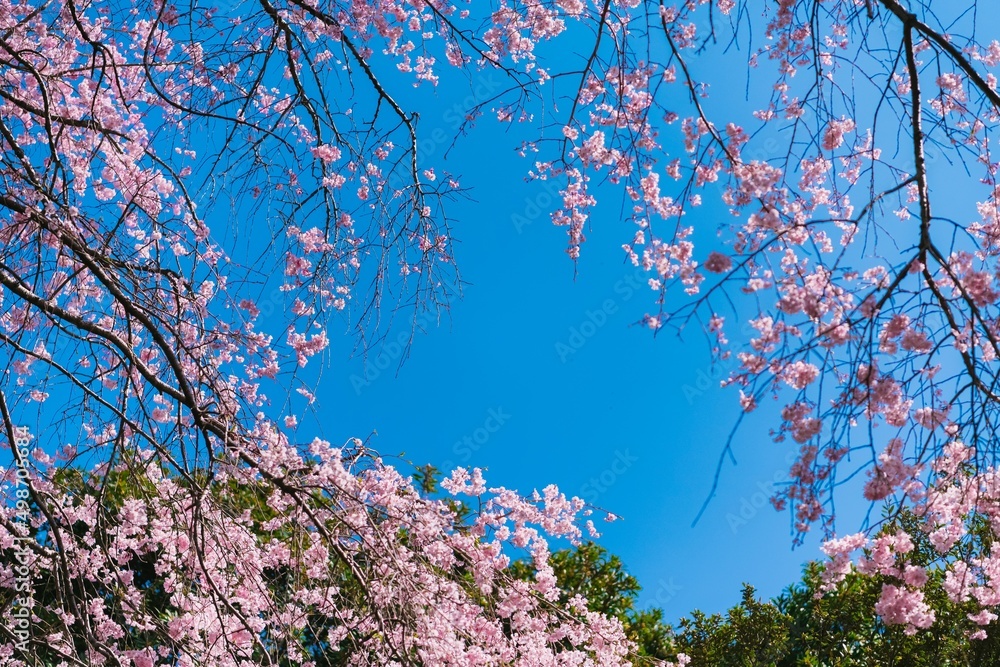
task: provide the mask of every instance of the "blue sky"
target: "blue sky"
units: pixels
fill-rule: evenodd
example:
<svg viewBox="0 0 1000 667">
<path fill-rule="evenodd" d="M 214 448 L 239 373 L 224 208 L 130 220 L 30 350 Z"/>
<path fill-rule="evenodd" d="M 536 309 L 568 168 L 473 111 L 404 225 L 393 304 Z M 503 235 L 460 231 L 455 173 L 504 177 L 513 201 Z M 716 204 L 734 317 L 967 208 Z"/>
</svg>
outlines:
<svg viewBox="0 0 1000 667">
<path fill-rule="evenodd" d="M 461 241 L 458 257 L 464 278 L 471 283 L 442 326 L 415 340 L 410 357 L 396 373 L 397 356 L 389 350 L 369 355 L 367 376 L 363 359 L 346 360 L 352 341 L 335 341 L 317 400 L 331 436 L 379 434 L 372 444 L 384 454 L 402 453 L 412 462 L 488 467 L 488 481 L 527 491 L 552 483 L 625 517 L 623 522 L 607 525 L 603 544 L 622 558 L 654 599 L 659 587 L 671 589 L 661 602 L 670 615 L 698 607 L 715 611 L 737 601 L 741 581 L 751 581 L 768 595 L 795 580 L 803 560 L 815 555 L 814 544 L 792 553 L 787 517 L 759 504 L 773 481 L 787 470 L 787 446 L 770 442 L 767 419 L 747 419 L 735 439 L 738 467 L 725 466 L 722 487 L 696 528 L 690 526 L 710 488 L 716 463 L 739 411 L 735 392 L 718 389 L 722 369 L 713 368 L 705 338 L 692 328 L 682 340 L 665 334 L 656 338 L 635 323 L 652 308 L 653 293 L 641 286 L 641 273 L 621 262 L 620 244 L 625 225 L 615 220 L 597 220 L 577 270 L 563 252 L 563 232 L 542 219 L 518 232 L 511 220 L 541 188 L 520 183 L 519 157 L 503 168 L 504 187 L 478 187 L 478 204 L 462 205 L 454 232 Z M 502 154 L 487 164 L 468 158 L 466 182 L 488 183 Z"/>
<path fill-rule="evenodd" d="M 526 492 L 553 483 L 625 518 L 606 525 L 602 544 L 621 557 L 644 588 L 640 603 L 662 607 L 671 621 L 695 609 L 719 612 L 738 602 L 741 582 L 750 582 L 769 597 L 798 579 L 803 562 L 819 556 L 816 538 L 793 551 L 788 515 L 775 512 L 765 501 L 788 469 L 792 445 L 772 443 L 767 430 L 778 423 L 766 407 L 744 421 L 733 442 L 738 465 L 725 464 L 717 493 L 697 526 L 691 525 L 709 492 L 719 456 L 740 412 L 736 392 L 717 386 L 726 369 L 713 367 L 706 338 L 693 327 L 681 339 L 668 333 L 655 337 L 637 321 L 656 308 L 642 273 L 624 261 L 621 243 L 630 240 L 635 226 L 619 216 L 620 199 L 609 200 L 594 217 L 577 266 L 564 253 L 565 233 L 547 220 L 550 194 L 542 184 L 523 181 L 531 162 L 514 153 L 518 133 L 508 134 L 486 117 L 450 151 L 444 165 L 472 189 L 472 199 L 450 206 L 459 268 L 468 285 L 439 326 L 416 338 L 405 364 L 394 345 L 350 358 L 355 342 L 348 329 L 332 342 L 317 399 L 324 436 L 336 441 L 378 433 L 370 443 L 384 455 L 399 455 L 415 464 L 480 466 L 488 469 L 487 481 Z M 454 106 L 488 94 L 503 81 L 488 74 L 450 89 L 444 76 L 434 98 L 423 88 L 420 130 L 425 138 L 421 158 L 437 165 L 455 132 Z M 705 205 L 691 221 L 711 239 L 726 210 Z"/>
</svg>

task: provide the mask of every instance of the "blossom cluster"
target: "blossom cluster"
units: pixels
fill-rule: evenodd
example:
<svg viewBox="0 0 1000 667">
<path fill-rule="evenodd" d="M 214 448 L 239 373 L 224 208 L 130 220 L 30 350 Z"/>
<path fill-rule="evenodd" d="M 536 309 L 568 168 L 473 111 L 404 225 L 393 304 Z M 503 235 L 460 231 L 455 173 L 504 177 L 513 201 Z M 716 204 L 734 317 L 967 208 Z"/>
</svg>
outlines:
<svg viewBox="0 0 1000 667">
<path fill-rule="evenodd" d="M 54 662 L 81 661 L 97 665 L 247 665 L 270 661 L 307 666 L 325 654 L 355 665 L 420 664 L 626 665 L 633 649 L 619 621 L 588 610 L 580 597 L 562 605 L 549 562 L 548 539 L 580 540 L 579 518 L 588 513 L 579 499 L 565 497 L 552 486 L 527 498 L 503 487 L 487 488 L 479 470 L 456 470 L 446 485 L 457 501 L 424 496 L 407 477 L 352 443 L 341 449 L 319 440 L 297 448 L 272 426 L 261 424 L 253 442 L 206 478 L 207 471 L 168 473 L 151 451 L 142 452 L 109 470 L 89 472 L 52 464 L 31 473 L 32 494 L 49 499 L 50 510 L 35 509 L 30 522 L 33 545 L 27 565 L 34 584 L 32 655 Z M 538 572 L 533 582 L 511 578 L 506 569 L 512 552 L 529 553 Z M 0 527 L 0 554 L 13 549 L 12 508 L 5 506 Z M 0 645 L 0 665 L 32 665 L 30 655 L 18 654 L 8 641 Z M 0 560 L 0 590 L 14 588 L 13 559 Z M 458 500 L 478 508 L 469 519 L 460 519 Z"/>
</svg>

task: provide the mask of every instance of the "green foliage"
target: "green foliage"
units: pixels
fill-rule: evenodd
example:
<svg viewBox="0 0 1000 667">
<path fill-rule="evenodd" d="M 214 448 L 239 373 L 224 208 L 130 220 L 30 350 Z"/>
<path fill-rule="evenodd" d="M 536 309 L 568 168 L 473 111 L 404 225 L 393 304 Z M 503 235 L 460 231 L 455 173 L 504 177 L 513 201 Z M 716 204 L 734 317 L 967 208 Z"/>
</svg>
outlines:
<svg viewBox="0 0 1000 667">
<path fill-rule="evenodd" d="M 761 602 L 755 598 L 753 586 L 744 585 L 740 604 L 728 611 L 726 615 L 707 615 L 697 610 L 688 618 L 681 619 L 672 636 L 675 651 L 689 656 L 693 665 L 708 665 L 724 667 L 774 666 L 789 652 L 789 619 L 772 603 Z"/>
</svg>

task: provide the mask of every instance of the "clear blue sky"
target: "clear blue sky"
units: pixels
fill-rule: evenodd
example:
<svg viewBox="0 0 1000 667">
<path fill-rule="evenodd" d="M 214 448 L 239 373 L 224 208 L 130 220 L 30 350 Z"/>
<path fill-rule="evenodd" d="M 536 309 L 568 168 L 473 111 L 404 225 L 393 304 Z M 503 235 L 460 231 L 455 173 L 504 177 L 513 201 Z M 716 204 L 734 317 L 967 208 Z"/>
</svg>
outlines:
<svg viewBox="0 0 1000 667">
<path fill-rule="evenodd" d="M 815 544 L 792 552 L 787 517 L 759 504 L 771 482 L 786 471 L 788 445 L 774 445 L 766 434 L 772 423 L 760 418 L 745 421 L 735 441 L 739 467 L 725 467 L 722 488 L 695 529 L 690 525 L 708 492 L 718 456 L 739 413 L 735 392 L 718 389 L 719 369 L 713 369 L 705 339 L 693 329 L 682 340 L 665 335 L 654 339 L 649 330 L 633 324 L 652 308 L 653 293 L 629 286 L 640 274 L 621 262 L 620 244 L 626 225 L 614 220 L 596 220 L 574 281 L 572 262 L 563 253 L 563 232 L 541 218 L 519 234 L 509 218 L 525 208 L 524 200 L 542 189 L 520 183 L 523 162 L 502 154 L 478 162 L 471 153 L 460 154 L 468 183 L 488 184 L 499 170 L 503 182 L 477 188 L 478 203 L 451 209 L 461 221 L 453 231 L 462 242 L 457 253 L 464 277 L 470 282 L 463 299 L 452 306 L 450 321 L 418 338 L 398 374 L 395 354 L 370 355 L 368 376 L 361 358 L 349 359 L 351 340 L 334 341 L 318 398 L 329 437 L 379 433 L 373 444 L 384 454 L 403 452 L 412 462 L 488 467 L 488 481 L 527 491 L 552 483 L 625 517 L 623 522 L 607 525 L 603 545 L 621 556 L 653 598 L 659 587 L 666 612 L 678 615 L 695 607 L 717 611 L 738 600 L 740 582 L 751 581 L 769 595 L 796 579 L 802 560 L 815 555 Z M 570 346 L 573 329 L 593 334 L 571 355 L 557 348 L 557 342 Z M 732 526 L 726 515 L 743 511 L 748 523 Z M 486 139 L 472 138 L 477 150 L 486 152 Z"/>
<path fill-rule="evenodd" d="M 774 445 L 767 431 L 778 423 L 766 408 L 745 421 L 733 443 L 739 466 L 724 466 L 721 487 L 697 526 L 691 524 L 710 489 L 717 460 L 739 413 L 736 392 L 717 387 L 725 369 L 713 368 L 705 337 L 692 327 L 681 340 L 668 334 L 656 337 L 636 323 L 653 308 L 654 294 L 642 285 L 642 274 L 623 262 L 622 242 L 630 240 L 635 225 L 619 218 L 620 200 L 610 201 L 594 216 L 577 270 L 564 253 L 565 232 L 548 222 L 544 187 L 523 182 L 531 162 L 515 154 L 518 133 L 507 134 L 487 117 L 440 162 L 454 134 L 454 104 L 490 92 L 503 82 L 498 75 L 485 74 L 468 86 L 443 77 L 435 97 L 427 87 L 420 88 L 421 130 L 426 139 L 421 159 L 459 174 L 475 200 L 451 206 L 459 267 L 469 285 L 441 326 L 416 339 L 409 358 L 397 373 L 399 358 L 394 349 L 373 352 L 367 359 L 349 358 L 355 342 L 347 333 L 332 343 L 317 400 L 325 436 L 334 441 L 378 432 L 372 443 L 383 455 L 399 454 L 416 464 L 481 466 L 488 469 L 487 481 L 526 492 L 553 483 L 625 518 L 608 525 L 601 543 L 622 559 L 644 587 L 640 603 L 662 607 L 671 621 L 696 608 L 719 612 L 738 602 L 741 582 L 750 582 L 768 597 L 798 579 L 803 562 L 819 556 L 816 538 L 793 552 L 788 515 L 777 513 L 764 501 L 787 470 L 792 444 Z M 707 206 L 692 221 L 711 239 L 725 210 Z"/>
</svg>

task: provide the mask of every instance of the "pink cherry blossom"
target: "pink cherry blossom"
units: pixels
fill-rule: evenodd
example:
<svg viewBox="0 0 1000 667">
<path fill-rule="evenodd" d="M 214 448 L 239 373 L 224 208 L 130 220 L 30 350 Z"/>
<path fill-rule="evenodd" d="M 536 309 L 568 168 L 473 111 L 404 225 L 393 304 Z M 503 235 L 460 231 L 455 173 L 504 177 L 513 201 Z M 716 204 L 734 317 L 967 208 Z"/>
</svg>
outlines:
<svg viewBox="0 0 1000 667">
<path fill-rule="evenodd" d="M 713 273 L 723 273 L 729 271 L 732 266 L 732 262 L 729 257 L 719 252 L 713 251 L 709 255 L 704 264 L 705 269 Z"/>
</svg>

